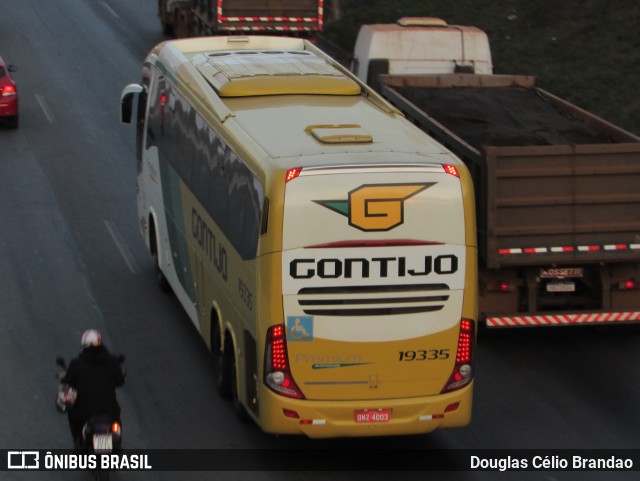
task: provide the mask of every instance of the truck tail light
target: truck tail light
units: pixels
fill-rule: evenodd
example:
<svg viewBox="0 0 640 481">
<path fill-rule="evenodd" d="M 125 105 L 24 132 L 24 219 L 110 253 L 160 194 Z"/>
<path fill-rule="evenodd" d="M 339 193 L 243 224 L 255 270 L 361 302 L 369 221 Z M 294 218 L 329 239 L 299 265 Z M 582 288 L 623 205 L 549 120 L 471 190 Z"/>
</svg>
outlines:
<svg viewBox="0 0 640 481">
<path fill-rule="evenodd" d="M 474 321 L 466 319 L 462 319 L 460 323 L 460 328 L 454 369 L 449 379 L 441 392 L 445 393 L 457 390 L 469 384 L 473 378 L 473 372 L 475 345 L 475 325 Z"/>
<path fill-rule="evenodd" d="M 485 283 L 484 287 L 487 292 L 512 292 L 516 290 L 516 285 L 508 282 L 498 281 L 496 282 L 489 282 Z"/>
<path fill-rule="evenodd" d="M 285 325 L 277 325 L 269 328 L 267 334 L 265 354 L 265 363 L 264 382 L 270 389 L 278 394 L 288 397 L 298 399 L 304 399 L 304 396 L 295 382 L 291 373 L 288 358 Z"/>
<path fill-rule="evenodd" d="M 630 279 L 619 283 L 618 288 L 621 290 L 636 290 L 640 289 L 640 281 L 637 281 L 633 279 Z"/>
</svg>

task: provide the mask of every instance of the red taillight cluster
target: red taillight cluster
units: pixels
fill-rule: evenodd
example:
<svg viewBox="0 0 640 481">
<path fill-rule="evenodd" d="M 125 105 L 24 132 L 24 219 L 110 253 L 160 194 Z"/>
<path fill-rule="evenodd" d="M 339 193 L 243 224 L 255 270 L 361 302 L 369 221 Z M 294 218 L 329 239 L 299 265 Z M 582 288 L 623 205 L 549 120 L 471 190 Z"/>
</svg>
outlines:
<svg viewBox="0 0 640 481">
<path fill-rule="evenodd" d="M 271 367 L 275 370 L 284 370 L 288 369 L 286 346 L 286 341 L 284 331 L 284 326 L 276 326 L 272 328 L 270 339 L 271 337 Z"/>
<path fill-rule="evenodd" d="M 443 169 L 444 167 L 445 172 L 453 176 L 458 177 L 459 177 L 459 173 L 457 167 L 453 165 L 449 164 L 443 164 Z"/>
<path fill-rule="evenodd" d="M 473 322 L 465 319 L 462 319 L 461 323 L 456 360 L 457 363 L 469 363 L 472 361 L 473 335 L 474 331 L 473 326 Z"/>
<path fill-rule="evenodd" d="M 9 96 L 16 95 L 16 90 L 15 86 L 11 85 L 6 85 L 8 86 L 4 86 L 2 90 L 2 96 Z"/>
<path fill-rule="evenodd" d="M 630 280 L 624 281 L 619 283 L 618 288 L 621 290 L 635 290 L 640 289 L 640 282 L 633 279 L 628 279 Z"/>
<path fill-rule="evenodd" d="M 461 319 L 455 365 L 453 371 L 442 392 L 443 393 L 454 391 L 463 387 L 470 383 L 473 378 L 474 348 L 475 346 L 475 323 L 467 319 Z"/>
<path fill-rule="evenodd" d="M 287 171 L 285 179 L 285 182 L 288 182 L 296 178 L 301 174 L 302 168 L 292 168 Z"/>
<path fill-rule="evenodd" d="M 304 396 L 296 384 L 291 374 L 288 360 L 286 338 L 286 334 L 284 325 L 276 325 L 268 329 L 265 353 L 265 373 L 264 380 L 266 385 L 273 391 L 284 396 L 299 399 L 304 399 Z"/>
</svg>

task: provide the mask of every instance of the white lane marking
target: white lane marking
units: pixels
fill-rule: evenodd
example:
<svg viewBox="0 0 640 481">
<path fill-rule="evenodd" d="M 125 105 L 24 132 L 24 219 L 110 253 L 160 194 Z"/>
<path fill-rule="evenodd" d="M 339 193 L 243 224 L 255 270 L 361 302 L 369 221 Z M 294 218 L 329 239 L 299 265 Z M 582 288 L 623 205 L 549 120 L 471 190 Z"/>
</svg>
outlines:
<svg viewBox="0 0 640 481">
<path fill-rule="evenodd" d="M 137 274 L 139 270 L 134 258 L 121 236 L 113 224 L 106 220 L 104 220 L 104 223 L 111 236 L 114 241 L 124 260 L 132 274 Z"/>
<path fill-rule="evenodd" d="M 111 6 L 104 1 L 101 2 L 108 11 L 116 18 L 120 18 L 118 14 L 113 10 Z"/>
<path fill-rule="evenodd" d="M 55 122 L 55 119 L 45 100 L 41 95 L 37 94 L 35 94 L 36 98 L 48 121 L 52 124 Z"/>
</svg>

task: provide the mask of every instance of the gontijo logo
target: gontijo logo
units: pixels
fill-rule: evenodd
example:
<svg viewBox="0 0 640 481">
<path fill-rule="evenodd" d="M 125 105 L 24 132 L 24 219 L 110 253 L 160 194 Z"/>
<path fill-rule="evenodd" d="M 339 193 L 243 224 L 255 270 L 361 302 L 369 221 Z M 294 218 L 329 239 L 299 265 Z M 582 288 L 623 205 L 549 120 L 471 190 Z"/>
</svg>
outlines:
<svg viewBox="0 0 640 481">
<path fill-rule="evenodd" d="M 411 184 L 363 185 L 349 192 L 348 200 L 318 200 L 314 202 L 349 218 L 349 225 L 364 231 L 388 231 L 404 223 L 404 202 L 422 191 L 434 185 L 436 183 L 425 183 Z"/>
</svg>

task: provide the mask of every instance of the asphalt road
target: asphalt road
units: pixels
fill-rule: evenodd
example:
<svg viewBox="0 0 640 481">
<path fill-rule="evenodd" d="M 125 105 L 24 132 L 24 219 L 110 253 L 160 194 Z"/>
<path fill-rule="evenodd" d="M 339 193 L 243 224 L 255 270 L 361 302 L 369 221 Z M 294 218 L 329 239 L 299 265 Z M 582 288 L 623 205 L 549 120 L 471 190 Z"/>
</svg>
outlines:
<svg viewBox="0 0 640 481">
<path fill-rule="evenodd" d="M 136 226 L 134 128 L 119 123 L 119 96 L 124 84 L 139 81 L 142 61 L 150 47 L 163 40 L 154 0 L 24 0 L 3 2 L 0 18 L 0 55 L 18 67 L 21 118 L 18 130 L 0 129 L 0 381 L 4 414 L 0 419 L 0 449 L 61 449 L 71 447 L 66 419 L 54 410 L 56 357 L 77 355 L 81 333 L 89 327 L 100 329 L 110 350 L 127 355 L 128 384 L 120 392 L 127 448 L 282 449 L 283 462 L 295 453 L 289 448 L 371 450 L 371 472 L 334 473 L 318 471 L 300 473 L 282 472 L 162 473 L 115 473 L 113 480 L 229 479 L 291 480 L 423 478 L 430 473 L 384 473 L 376 470 L 376 459 L 394 457 L 393 449 L 640 449 L 640 371 L 636 369 L 640 330 L 625 328 L 512 331 L 481 336 L 478 353 L 474 416 L 469 428 L 436 432 L 430 435 L 376 439 L 311 441 L 305 438 L 275 437 L 261 433 L 252 423 L 242 423 L 215 391 L 208 351 L 174 297 L 157 290 L 150 257 L 145 250 Z M 437 479 L 602 479 L 602 473 L 533 472 L 503 473 L 463 473 L 434 474 Z M 89 479 L 86 473 L 0 473 L 0 479 Z M 632 479 L 631 473 L 607 472 L 607 480 Z"/>
</svg>

